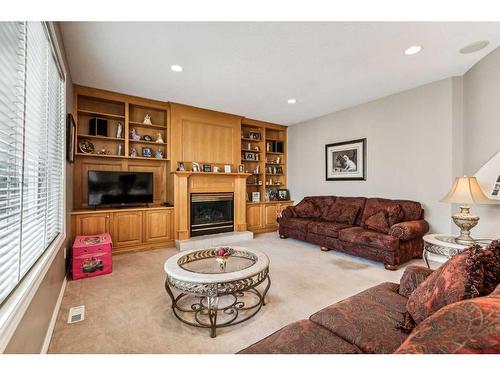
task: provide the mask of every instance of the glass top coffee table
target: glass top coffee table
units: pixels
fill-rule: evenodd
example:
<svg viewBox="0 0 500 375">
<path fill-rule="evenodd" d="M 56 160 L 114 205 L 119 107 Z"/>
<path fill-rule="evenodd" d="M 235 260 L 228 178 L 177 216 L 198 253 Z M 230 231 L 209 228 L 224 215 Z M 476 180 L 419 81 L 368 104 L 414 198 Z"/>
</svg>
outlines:
<svg viewBox="0 0 500 375">
<path fill-rule="evenodd" d="M 240 247 L 218 247 L 208 249 L 188 251 L 177 254 L 167 260 L 164 267 L 167 276 L 165 284 L 166 290 L 172 301 L 172 309 L 175 316 L 183 322 L 192 326 L 210 329 L 210 337 L 215 337 L 217 328 L 228 327 L 246 321 L 255 315 L 265 303 L 265 298 L 271 283 L 269 275 L 269 258 L 261 252 Z"/>
</svg>

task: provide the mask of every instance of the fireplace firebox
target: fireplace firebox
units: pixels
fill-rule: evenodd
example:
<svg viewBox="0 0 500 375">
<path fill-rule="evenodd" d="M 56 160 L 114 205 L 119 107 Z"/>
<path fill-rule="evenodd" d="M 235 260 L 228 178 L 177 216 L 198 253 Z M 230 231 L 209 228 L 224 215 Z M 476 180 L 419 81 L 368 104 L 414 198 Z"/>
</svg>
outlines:
<svg viewBox="0 0 500 375">
<path fill-rule="evenodd" d="M 234 198 L 233 193 L 191 193 L 191 205 L 190 216 L 191 220 L 190 231 L 192 237 L 210 234 L 229 232 L 234 231 Z"/>
</svg>

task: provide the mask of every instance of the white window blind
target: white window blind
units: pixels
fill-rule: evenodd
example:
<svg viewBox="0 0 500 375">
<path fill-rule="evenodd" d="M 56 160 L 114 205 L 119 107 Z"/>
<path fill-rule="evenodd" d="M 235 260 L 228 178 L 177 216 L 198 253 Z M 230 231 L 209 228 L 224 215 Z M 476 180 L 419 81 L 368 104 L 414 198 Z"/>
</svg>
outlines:
<svg viewBox="0 0 500 375">
<path fill-rule="evenodd" d="M 25 31 L 24 24 L 15 22 L 0 23 L 0 304 L 19 281 L 20 240 L 21 218 L 21 194 L 22 172 L 23 134 L 25 60 Z"/>
<path fill-rule="evenodd" d="M 0 22 L 0 227 L 1 231 L 0 244 L 0 303 L 4 300 L 63 229 L 64 113 L 65 102 L 64 82 L 45 23 L 38 22 Z"/>
</svg>

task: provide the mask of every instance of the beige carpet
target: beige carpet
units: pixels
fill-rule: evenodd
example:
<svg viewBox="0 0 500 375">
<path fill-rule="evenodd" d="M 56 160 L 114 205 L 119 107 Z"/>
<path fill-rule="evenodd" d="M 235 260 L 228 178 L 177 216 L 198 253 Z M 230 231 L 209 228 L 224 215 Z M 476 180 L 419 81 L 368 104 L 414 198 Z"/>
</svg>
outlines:
<svg viewBox="0 0 500 375">
<path fill-rule="evenodd" d="M 324 307 L 381 282 L 387 281 L 398 282 L 404 270 L 388 271 L 381 264 L 333 251 L 323 253 L 317 246 L 290 239 L 281 240 L 275 232 L 257 236 L 254 240 L 239 244 L 265 252 L 270 259 L 270 272 L 272 283 L 267 299 L 267 305 L 252 319 L 239 325 L 218 330 L 216 339 L 210 338 L 208 330 L 192 327 L 182 323 L 174 317 L 170 308 L 170 300 L 164 289 L 165 276 L 163 270 L 164 260 L 176 253 L 176 249 L 164 249 L 114 256 L 113 274 L 95 278 L 68 282 L 48 353 L 234 353 L 293 321 L 306 318 L 311 314 Z M 85 321 L 73 324 L 66 324 L 69 307 L 86 305 Z M 423 264 L 423 260 L 415 260 L 411 263 Z"/>
</svg>

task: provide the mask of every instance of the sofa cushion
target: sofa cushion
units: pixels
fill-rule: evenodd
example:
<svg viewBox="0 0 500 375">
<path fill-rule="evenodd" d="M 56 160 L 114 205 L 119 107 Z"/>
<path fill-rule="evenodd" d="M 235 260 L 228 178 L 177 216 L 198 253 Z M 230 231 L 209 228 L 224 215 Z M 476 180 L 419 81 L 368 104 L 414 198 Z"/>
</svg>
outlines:
<svg viewBox="0 0 500 375">
<path fill-rule="evenodd" d="M 279 225 L 280 227 L 284 227 L 293 230 L 306 233 L 307 231 L 308 224 L 311 223 L 311 219 L 302 218 L 298 217 L 291 217 L 293 218 L 288 218 L 280 220 Z"/>
<path fill-rule="evenodd" d="M 353 244 L 364 245 L 384 250 L 390 250 L 394 251 L 398 249 L 399 245 L 399 241 L 397 238 L 381 233 L 359 227 L 354 227 L 352 228 L 344 229 L 339 232 L 338 238 L 343 241 Z"/>
<path fill-rule="evenodd" d="M 326 329 L 308 320 L 301 320 L 288 325 L 277 331 L 271 335 L 248 347 L 239 352 L 241 354 L 347 354 L 351 354 L 362 353 L 359 349 Z"/>
<path fill-rule="evenodd" d="M 361 349 L 365 353 L 393 353 L 409 335 L 394 327 L 399 323 L 403 323 L 406 302 L 406 298 L 397 293 L 398 284 L 392 283 L 382 283 L 319 311 L 311 316 L 310 320 L 322 326 Z"/>
<path fill-rule="evenodd" d="M 411 293 L 408 300 L 407 309 L 416 323 L 418 324 L 441 308 L 449 304 L 463 300 L 477 297 L 481 294 L 484 276 L 481 251 L 473 247 L 450 259 L 436 270 Z"/>
<path fill-rule="evenodd" d="M 388 222 L 387 213 L 384 211 L 380 211 L 375 214 L 369 217 L 365 220 L 365 226 L 367 229 L 371 229 L 376 231 L 382 233 L 388 234 L 390 227 Z"/>
<path fill-rule="evenodd" d="M 324 216 L 331 206 L 335 203 L 337 197 L 333 196 L 311 196 L 306 198 L 310 200 L 320 209 L 321 213 L 320 219 L 324 219 Z"/>
<path fill-rule="evenodd" d="M 411 265 L 406 268 L 400 281 L 400 285 L 398 291 L 402 296 L 409 297 L 414 290 L 434 271 L 422 266 Z"/>
<path fill-rule="evenodd" d="M 475 354 L 500 352 L 500 298 L 482 297 L 451 304 L 442 308 L 417 326 L 401 346 L 397 349 L 396 354 L 424 354 L 429 353 L 438 354 L 456 354 L 471 353 Z"/>
<path fill-rule="evenodd" d="M 335 203 L 354 205 L 354 206 L 359 207 L 359 210 L 354 223 L 356 225 L 360 225 L 363 211 L 365 205 L 366 199 L 365 197 L 337 197 Z"/>
<path fill-rule="evenodd" d="M 388 222 L 390 227 L 394 225 L 395 224 L 402 222 L 404 220 L 405 216 L 404 212 L 400 204 L 393 203 L 388 205 L 385 210 L 387 213 Z"/>
<path fill-rule="evenodd" d="M 321 215 L 321 211 L 317 205 L 315 204 L 313 200 L 309 198 L 304 198 L 299 204 L 294 207 L 294 211 L 297 216 L 301 218 L 319 218 Z"/>
<path fill-rule="evenodd" d="M 351 225 L 340 223 L 336 223 L 324 221 L 310 221 L 307 230 L 309 232 L 326 236 L 331 237 L 337 238 L 340 230 L 352 227 Z"/>
<path fill-rule="evenodd" d="M 418 202 L 406 200 L 393 200 L 381 198 L 368 198 L 366 202 L 362 215 L 361 221 L 361 225 L 364 225 L 367 218 L 378 212 L 382 210 L 386 212 L 396 210 L 394 205 L 400 205 L 403 211 L 402 220 L 401 216 L 397 216 L 400 220 L 399 222 L 403 221 L 407 221 L 418 220 L 422 218 L 423 211 L 420 203 Z M 393 215 L 397 215 L 394 212 Z"/>
<path fill-rule="evenodd" d="M 484 272 L 484 281 L 483 286 L 482 295 L 487 295 L 493 292 L 493 291 L 497 286 L 500 282 L 500 240 L 495 240 L 490 243 L 484 250 L 483 262 Z"/>
<path fill-rule="evenodd" d="M 349 204 L 341 203 L 335 203 L 329 207 L 327 211 L 320 217 L 324 220 L 337 223 L 341 223 L 351 225 L 353 225 L 356 219 L 358 213 L 360 209 L 359 206 Z"/>
</svg>

